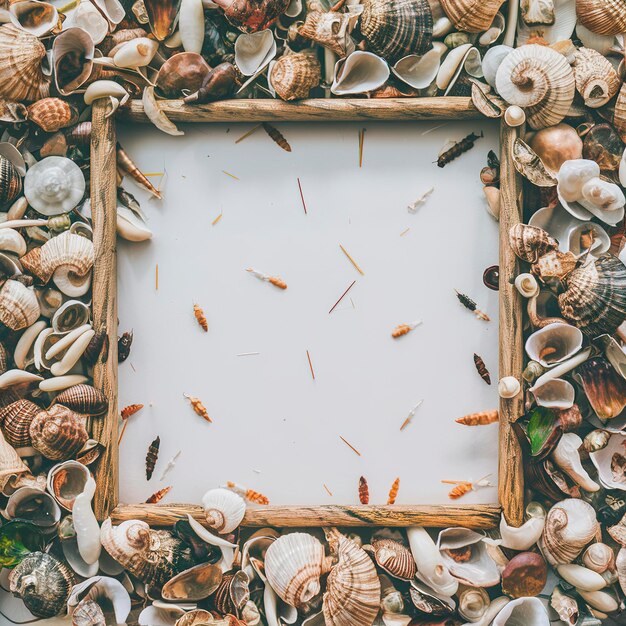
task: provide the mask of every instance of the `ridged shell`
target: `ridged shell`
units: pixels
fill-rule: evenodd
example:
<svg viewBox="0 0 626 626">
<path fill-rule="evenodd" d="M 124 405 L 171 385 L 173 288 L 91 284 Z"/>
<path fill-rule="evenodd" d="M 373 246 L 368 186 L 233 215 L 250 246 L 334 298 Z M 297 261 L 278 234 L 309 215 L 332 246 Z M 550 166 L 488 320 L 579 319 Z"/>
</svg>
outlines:
<svg viewBox="0 0 626 626">
<path fill-rule="evenodd" d="M 496 86 L 499 93 L 508 103 L 524 108 L 529 125 L 536 130 L 555 125 L 562 121 L 569 111 L 575 92 L 575 81 L 572 69 L 564 56 L 548 47 L 537 44 L 527 44 L 516 49 L 505 57 L 499 67 L 496 76 Z"/>
<path fill-rule="evenodd" d="M 66 101 L 53 97 L 49 97 L 37 101 L 28 107 L 29 120 L 36 124 L 46 132 L 55 132 L 61 129 L 69 126 L 76 122 L 78 118 L 78 113 L 76 109 Z"/>
<path fill-rule="evenodd" d="M 10 356 L 9 352 L 4 344 L 0 342 L 0 375 L 6 372 L 8 368 L 10 360 Z"/>
<path fill-rule="evenodd" d="M 13 447 L 23 447 L 31 445 L 30 426 L 33 419 L 41 410 L 39 406 L 32 402 L 26 399 L 20 399 L 10 404 L 6 407 L 0 410 L 0 423 L 6 439 Z"/>
<path fill-rule="evenodd" d="M 224 534 L 230 533 L 236 529 L 241 523 L 245 514 L 246 506 L 245 500 L 240 496 L 231 490 L 219 488 L 207 491 L 202 498 L 202 505 L 208 525 L 219 533 Z"/>
<path fill-rule="evenodd" d="M 620 90 L 621 82 L 617 73 L 608 59 L 603 55 L 593 49 L 581 47 L 577 49 L 574 55 L 575 60 L 573 64 L 576 88 L 583 98 L 586 106 L 593 108 L 597 108 L 606 104 Z"/>
<path fill-rule="evenodd" d="M 282 56 L 271 67 L 269 79 L 272 87 L 281 99 L 288 101 L 307 98 L 311 90 L 319 85 L 321 78 L 321 70 L 320 65 L 316 57 L 308 53 L 295 53 Z"/>
<path fill-rule="evenodd" d="M 375 560 L 378 565 L 391 575 L 397 578 L 408 581 L 415 577 L 417 570 L 415 561 L 409 549 L 400 543 L 391 539 L 382 539 L 373 541 L 372 542 L 370 551 L 373 555 Z"/>
<path fill-rule="evenodd" d="M 593 571 L 601 574 L 610 568 L 614 568 L 615 564 L 615 554 L 612 548 L 607 545 L 606 543 L 592 543 L 584 552 L 581 559 L 584 566 Z"/>
<path fill-rule="evenodd" d="M 76 455 L 87 441 L 88 435 L 85 424 L 85 418 L 63 405 L 57 404 L 46 410 L 40 411 L 31 423 L 30 432 L 33 447 L 45 457 L 52 460 L 66 460 Z"/>
<path fill-rule="evenodd" d="M 212 598 L 214 604 L 217 611 L 222 614 L 239 614 L 241 610 L 250 599 L 249 582 L 249 578 L 242 570 L 235 572 L 228 572 L 224 574 L 220 583 Z"/>
<path fill-rule="evenodd" d="M 61 404 L 79 413 L 89 415 L 100 415 L 106 411 L 108 407 L 108 401 L 105 395 L 99 390 L 87 384 L 80 384 L 71 387 L 60 393 L 55 399 L 55 403 Z"/>
<path fill-rule="evenodd" d="M 93 243 L 87 238 L 66 231 L 52 238 L 40 248 L 38 275 L 48 280 L 59 268 L 69 268 L 76 276 L 83 277 L 91 270 L 94 260 L 94 250 Z"/>
<path fill-rule="evenodd" d="M 576 13 L 580 23 L 594 33 L 602 35 L 617 35 L 626 31 L 626 4 L 621 0 L 576 0 Z"/>
<path fill-rule="evenodd" d="M 329 574 L 323 599 L 323 613 L 326 626 L 369 626 L 373 624 L 380 607 L 381 587 L 375 566 L 364 550 L 353 541 L 333 529 L 327 533 L 328 539 L 337 557 L 338 561 Z"/>
<path fill-rule="evenodd" d="M 109 518 L 101 525 L 101 544 L 110 556 L 141 581 L 149 585 L 160 586 L 177 574 L 189 568 L 194 564 L 189 547 L 168 531 L 160 531 L 152 530 L 147 523 L 137 520 L 127 520 L 115 528 Z"/>
<path fill-rule="evenodd" d="M 516 256 L 525 261 L 532 264 L 536 263 L 540 257 L 549 252 L 558 250 L 559 246 L 558 241 L 552 237 L 543 229 L 521 223 L 518 223 L 509 229 L 509 243 Z"/>
<path fill-rule="evenodd" d="M 73 574 L 65 564 L 49 554 L 38 552 L 33 552 L 25 557 L 11 572 L 9 576 L 10 592 L 22 599 L 27 609 L 37 617 L 46 618 L 54 617 L 64 611 L 71 589 L 75 582 Z"/>
<path fill-rule="evenodd" d="M 360 30 L 368 45 L 368 49 L 392 64 L 401 58 L 410 54 L 422 55 L 431 47 L 433 23 L 433 18 L 429 3 L 425 0 L 363 0 L 363 10 L 360 20 Z"/>
<path fill-rule="evenodd" d="M 34 101 L 47 97 L 49 93 L 49 82 L 45 77 L 42 70 L 41 63 L 46 53 L 45 47 L 37 37 L 11 24 L 7 24 L 0 27 L 0 96 L 12 101 L 27 102 Z"/>
<path fill-rule="evenodd" d="M 22 179 L 17 169 L 9 159 L 0 154 L 0 209 L 14 200 L 21 194 L 23 188 Z"/>
<path fill-rule="evenodd" d="M 614 255 L 607 253 L 573 270 L 566 278 L 566 290 L 558 296 L 558 301 L 563 317 L 574 324 L 586 335 L 593 338 L 604 333 L 612 335 L 626 318 L 626 266 Z"/>
<path fill-rule="evenodd" d="M 291 533 L 280 537 L 268 548 L 265 560 L 265 572 L 270 585 L 283 601 L 292 606 L 299 608 L 303 606 L 318 594 L 320 590 L 320 576 L 330 569 L 330 561 L 325 557 L 323 545 L 314 537 L 306 533 Z"/>
<path fill-rule="evenodd" d="M 7 280 L 0 290 L 0 321 L 11 330 L 17 331 L 25 328 L 36 322 L 40 314 L 40 307 L 34 290 L 15 280 Z"/>
<path fill-rule="evenodd" d="M 14 482 L 16 478 L 21 475 L 29 472 L 29 468 L 25 464 L 18 455 L 14 448 L 7 442 L 3 434 L 0 431 L 0 492 L 5 493 L 9 492 L 15 488 Z"/>
<path fill-rule="evenodd" d="M 462 31 L 479 33 L 487 30 L 491 25 L 504 0 L 441 0 L 441 4 L 444 11 L 457 29 Z"/>
<path fill-rule="evenodd" d="M 348 14 L 333 12 L 309 11 L 306 16 L 305 22 L 299 27 L 297 31 L 300 36 L 318 43 L 341 57 L 346 56 L 354 48 L 350 37 L 351 25 L 353 18 Z"/>
<path fill-rule="evenodd" d="M 85 190 L 85 179 L 81 169 L 69 158 L 58 156 L 49 156 L 37 162 L 28 169 L 24 182 L 24 193 L 29 203 L 34 210 L 43 215 L 49 216 L 67 213 L 76 207 L 82 198 Z"/>
</svg>

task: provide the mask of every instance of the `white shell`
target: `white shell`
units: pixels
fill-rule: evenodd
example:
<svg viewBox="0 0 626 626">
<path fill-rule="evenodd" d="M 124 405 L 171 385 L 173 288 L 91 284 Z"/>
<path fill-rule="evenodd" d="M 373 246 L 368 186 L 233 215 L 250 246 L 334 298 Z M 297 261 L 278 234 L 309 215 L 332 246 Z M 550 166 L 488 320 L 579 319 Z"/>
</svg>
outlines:
<svg viewBox="0 0 626 626">
<path fill-rule="evenodd" d="M 99 569 L 99 562 L 97 561 L 91 564 L 86 563 L 82 557 L 79 550 L 76 536 L 61 540 L 61 546 L 65 559 L 74 572 L 83 578 L 90 578 L 96 575 Z"/>
<path fill-rule="evenodd" d="M 556 379 L 566 374 L 588 359 L 591 353 L 591 347 L 585 348 L 570 358 L 566 359 L 550 369 L 546 371 L 535 381 L 534 388 L 537 389 L 543 386 L 550 380 Z"/>
<path fill-rule="evenodd" d="M 513 376 L 508 376 L 500 379 L 498 386 L 498 392 L 501 398 L 512 398 L 519 394 L 521 390 L 521 385 L 519 381 Z"/>
<path fill-rule="evenodd" d="M 610 613 L 618 610 L 619 604 L 615 598 L 607 592 L 601 591 L 594 591 L 590 592 L 579 590 L 578 591 L 581 597 L 592 607 L 604 613 Z"/>
<path fill-rule="evenodd" d="M 346 95 L 370 92 L 380 87 L 388 80 L 390 73 L 389 67 L 384 60 L 371 52 L 355 51 L 344 59 L 337 61 L 334 71 L 334 79 L 331 88 L 331 92 L 336 95 Z"/>
<path fill-rule="evenodd" d="M 54 314 L 51 321 L 54 332 L 60 334 L 65 334 L 85 324 L 89 323 L 90 315 L 90 307 L 83 302 L 78 300 L 67 300 Z"/>
<path fill-rule="evenodd" d="M 579 565 L 573 564 L 561 564 L 556 567 L 559 576 L 579 590 L 586 591 L 597 591 L 606 587 L 606 581 L 600 574 Z"/>
<path fill-rule="evenodd" d="M 446 52 L 447 48 L 442 42 L 433 42 L 433 47 L 427 52 L 421 56 L 415 54 L 404 57 L 396 62 L 391 71 L 403 82 L 416 89 L 426 89 L 436 78 L 440 67 L 442 55 Z"/>
<path fill-rule="evenodd" d="M 61 94 L 66 96 L 72 94 L 86 82 L 89 78 L 93 69 L 93 60 L 95 52 L 94 42 L 91 35 L 86 31 L 81 28 L 71 27 L 73 28 L 64 28 L 64 30 L 54 38 L 52 49 L 52 60 L 54 68 L 55 85 Z M 58 70 L 61 63 L 68 54 L 70 57 L 77 56 L 85 60 L 82 72 L 76 77 L 62 87 L 59 86 L 58 79 Z"/>
<path fill-rule="evenodd" d="M 517 45 L 520 46 L 524 44 L 532 37 L 539 36 L 543 38 L 548 44 L 552 44 L 570 39 L 576 25 L 577 20 L 576 9 L 576 3 L 569 0 L 554 0 L 555 14 L 555 19 L 553 25 L 545 25 L 527 26 L 521 18 L 518 20 L 517 29 Z"/>
<path fill-rule="evenodd" d="M 488 49 L 482 60 L 482 67 L 485 80 L 490 86 L 495 88 L 496 82 L 496 74 L 500 64 L 509 53 L 513 51 L 512 47 L 504 45 L 497 45 Z"/>
<path fill-rule="evenodd" d="M 13 253 L 19 257 L 23 256 L 26 252 L 26 243 L 23 237 L 18 231 L 11 228 L 0 229 L 0 251 Z"/>
<path fill-rule="evenodd" d="M 76 364 L 82 356 L 95 334 L 94 329 L 89 329 L 78 337 L 72 344 L 70 348 L 66 351 L 61 360 L 51 366 L 50 371 L 53 376 L 61 376 L 67 374 Z"/>
<path fill-rule="evenodd" d="M 89 379 L 85 375 L 72 374 L 69 375 L 54 377 L 43 380 L 43 378 L 39 384 L 39 390 L 46 392 L 55 392 L 64 390 L 72 386 L 88 382 Z"/>
<path fill-rule="evenodd" d="M 410 549 L 418 569 L 417 578 L 429 585 L 436 593 L 451 597 L 457 592 L 459 583 L 450 573 L 435 543 L 425 529 L 421 527 L 412 527 L 407 529 L 407 535 Z"/>
<path fill-rule="evenodd" d="M 208 525 L 221 534 L 228 534 L 235 530 L 241 523 L 245 514 L 246 506 L 245 500 L 242 497 L 230 490 L 221 488 L 216 488 L 206 492 L 202 498 L 202 504 Z"/>
<path fill-rule="evenodd" d="M 24 182 L 24 193 L 31 207 L 40 214 L 50 216 L 69 212 L 76 207 L 82 198 L 85 191 L 85 180 L 81 169 L 70 159 L 58 156 L 51 156 L 43 159 L 28 169 Z"/>
<path fill-rule="evenodd" d="M 579 352 L 582 347 L 583 339 L 582 332 L 577 328 L 568 324 L 554 323 L 546 326 L 536 331 L 529 336 L 525 345 L 525 349 L 529 359 L 539 362 L 542 366 L 549 368 L 564 361 Z M 551 350 L 554 349 L 554 352 L 542 358 L 543 352 L 547 349 Z M 545 359 L 549 356 L 549 360 Z"/>
<path fill-rule="evenodd" d="M 182 0 L 179 11 L 178 29 L 183 47 L 186 52 L 194 52 L 199 54 L 201 52 L 204 40 L 205 32 L 204 10 L 202 0 Z"/>
<path fill-rule="evenodd" d="M 61 355 L 66 350 L 84 333 L 91 329 L 91 324 L 83 324 L 62 336 L 45 351 L 44 358 L 46 361 L 50 361 Z"/>
<path fill-rule="evenodd" d="M 436 80 L 437 88 L 444 91 L 444 95 L 447 95 L 456 82 L 462 71 L 466 71 L 471 77 L 480 78 L 483 76 L 480 52 L 471 43 L 467 43 L 452 49 L 447 55 L 441 64 Z"/>
<path fill-rule="evenodd" d="M 586 251 L 581 248 L 580 237 L 582 233 L 587 233 L 591 231 L 593 234 L 593 243 L 588 252 L 594 256 L 598 256 L 608 251 L 611 245 L 611 240 L 608 234 L 604 228 L 595 222 L 577 222 L 577 225 L 570 231 L 566 247 L 566 251 L 570 251 L 577 256 Z"/>
<path fill-rule="evenodd" d="M 144 37 L 139 37 L 122 44 L 113 56 L 113 61 L 117 67 L 126 68 L 134 68 L 147 66 L 155 56 L 160 42 Z"/>
<path fill-rule="evenodd" d="M 510 602 L 500 611 L 493 621 L 492 626 L 550 626 L 550 620 L 546 610 L 541 600 L 536 597 L 521 597 Z"/>
<path fill-rule="evenodd" d="M 74 460 L 70 460 L 54 465 L 48 472 L 46 487 L 48 491 L 55 499 L 61 507 L 68 511 L 72 510 L 76 497 L 83 492 L 90 475 L 89 469 L 85 465 Z M 65 479 L 59 485 L 55 484 L 54 478 L 58 472 L 65 472 Z"/>
<path fill-rule="evenodd" d="M 81 0 L 78 6 L 75 10 L 70 12 L 63 26 L 64 31 L 70 28 L 76 27 L 81 29 L 90 35 L 94 44 L 98 44 L 102 42 L 108 33 L 109 26 L 107 21 L 90 0 Z"/>
<path fill-rule="evenodd" d="M 490 46 L 493 43 L 498 39 L 504 30 L 505 26 L 505 19 L 502 13 L 498 12 L 494 17 L 491 26 L 480 35 L 477 42 L 479 46 L 484 47 Z"/>
<path fill-rule="evenodd" d="M 613 549 L 606 544 L 598 542 L 590 545 L 583 554 L 581 559 L 584 566 L 593 571 L 599 574 L 602 574 L 608 570 L 615 568 L 615 555 Z"/>
<path fill-rule="evenodd" d="M 134 242 L 139 242 L 151 239 L 153 233 L 145 224 L 142 219 L 131 210 L 123 206 L 117 206 L 116 232 L 123 239 Z"/>
<path fill-rule="evenodd" d="M 576 33 L 584 47 L 595 50 L 605 56 L 607 56 L 610 52 L 615 50 L 616 38 L 614 35 L 600 35 L 591 31 L 579 22 L 576 26 Z"/>
<path fill-rule="evenodd" d="M 519 551 L 524 551 L 529 549 L 538 541 L 542 534 L 545 523 L 545 516 L 534 516 L 529 519 L 520 527 L 509 526 L 503 515 L 500 522 L 500 533 L 502 540 L 501 546 L 503 547 Z"/>
<path fill-rule="evenodd" d="M 534 275 L 527 273 L 521 273 L 515 279 L 515 287 L 523 297 L 528 298 L 534 297 L 538 294 L 540 289 L 537 280 Z"/>
<path fill-rule="evenodd" d="M 481 619 L 489 608 L 491 601 L 487 592 L 481 588 L 477 588 L 467 587 L 458 593 L 458 613 L 464 619 L 475 622 Z"/>
<path fill-rule="evenodd" d="M 583 468 L 578 450 L 582 445 L 582 440 L 576 433 L 570 432 L 562 435 L 557 446 L 550 456 L 557 466 L 571 478 L 574 482 L 582 487 L 585 491 L 594 492 L 600 490 L 600 485 L 593 481 L 585 469 Z M 557 381 L 551 381 L 552 383 Z"/>
<path fill-rule="evenodd" d="M 529 391 L 534 395 L 537 405 L 549 408 L 562 409 L 568 409 L 573 406 L 575 398 L 575 389 L 569 381 L 558 378 L 554 378 L 547 381 L 540 386 L 535 385 Z"/>
<path fill-rule="evenodd" d="M 42 377 L 23 370 L 15 369 L 9 369 L 0 376 L 0 390 L 23 385 L 27 386 L 39 381 L 43 381 Z"/>
<path fill-rule="evenodd" d="M 524 110 L 520 107 L 516 105 L 512 105 L 506 108 L 504 113 L 504 117 L 505 121 L 509 127 L 515 127 L 520 126 L 526 122 L 526 116 Z"/>
<path fill-rule="evenodd" d="M 34 361 L 34 352 L 33 347 L 37 337 L 46 327 L 46 322 L 42 320 L 36 322 L 25 330 L 20 337 L 14 351 L 14 361 L 17 368 L 21 369 L 25 369 L 28 365 Z"/>
<path fill-rule="evenodd" d="M 96 486 L 94 479 L 90 476 L 86 482 L 84 491 L 75 498 L 72 513 L 73 521 L 80 554 L 86 563 L 91 564 L 95 563 L 99 558 L 101 550 L 100 533 L 100 528 L 93 512 L 91 502 L 95 493 Z"/>
<path fill-rule="evenodd" d="M 47 493 L 38 488 L 26 486 L 17 489 L 9 498 L 6 507 L 6 516 L 10 519 L 24 519 L 30 521 L 37 526 L 46 529 L 54 529 L 61 518 L 61 511 L 55 500 Z"/>
<path fill-rule="evenodd" d="M 626 450 L 625 446 L 626 440 L 626 434 L 621 432 L 611 434 L 609 438 L 607 446 L 595 452 L 589 454 L 591 460 L 598 471 L 598 479 L 603 486 L 608 489 L 618 489 L 626 491 Z"/>
<path fill-rule="evenodd" d="M 113 110 L 108 114 L 110 115 L 121 105 L 125 103 L 130 98 L 130 94 L 123 86 L 116 82 L 111 80 L 97 80 L 90 84 L 87 88 L 84 94 L 84 100 L 87 105 L 92 104 L 95 100 L 103 98 L 110 98 Z"/>
<path fill-rule="evenodd" d="M 28 32 L 37 37 L 41 37 L 45 35 L 55 28 L 58 24 L 59 19 L 58 12 L 55 6 L 50 3 L 32 0 L 19 0 L 21 1 L 11 3 L 9 7 L 9 13 L 11 21 L 14 25 Z M 41 15 L 42 10 L 46 13 L 45 19 L 37 20 L 37 14 Z"/>
<path fill-rule="evenodd" d="M 497 615 L 512 601 L 507 596 L 501 596 L 494 599 L 480 619 L 475 622 L 468 622 L 462 626 L 489 626 Z"/>
<path fill-rule="evenodd" d="M 131 602 L 129 594 L 121 582 L 113 578 L 104 576 L 96 576 L 73 586 L 68 601 L 68 613 L 71 615 L 81 601 L 93 600 L 102 606 L 112 606 L 114 615 L 115 623 L 120 624 L 126 624 L 131 608 Z"/>
<path fill-rule="evenodd" d="M 243 33 L 237 37 L 235 44 L 235 64 L 244 76 L 252 76 L 266 67 L 276 55 L 277 47 L 273 32 L 272 30 L 268 29 L 253 33 Z"/>
<path fill-rule="evenodd" d="M 71 297 L 78 297 L 83 295 L 88 291 L 91 280 L 91 270 L 94 260 L 94 247 L 92 242 L 86 238 L 66 231 L 49 240 L 41 247 L 40 264 L 43 273 L 51 274 L 56 285 L 61 292 Z"/>
<path fill-rule="evenodd" d="M 119 0 L 93 0 L 94 3 L 100 10 L 111 24 L 116 25 L 120 23 L 124 19 L 125 13 L 123 6 Z"/>
</svg>

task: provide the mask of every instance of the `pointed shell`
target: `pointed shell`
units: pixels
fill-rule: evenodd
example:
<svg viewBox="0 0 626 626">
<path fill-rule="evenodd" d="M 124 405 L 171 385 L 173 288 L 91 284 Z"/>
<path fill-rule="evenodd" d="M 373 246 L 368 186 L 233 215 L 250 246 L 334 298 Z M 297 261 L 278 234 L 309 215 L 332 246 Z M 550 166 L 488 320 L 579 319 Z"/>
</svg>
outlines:
<svg viewBox="0 0 626 626">
<path fill-rule="evenodd" d="M 619 0 L 576 0 L 576 11 L 578 19 L 580 23 L 594 33 L 602 35 L 615 35 L 626 32 L 626 6 Z"/>
<path fill-rule="evenodd" d="M 574 355 L 582 348 L 583 338 L 582 332 L 577 328 L 568 324 L 552 323 L 532 333 L 528 338 L 525 345 L 526 353 L 531 360 L 539 362 L 543 367 L 550 367 L 567 359 Z"/>
<path fill-rule="evenodd" d="M 105 412 L 108 407 L 108 401 L 105 395 L 99 390 L 90 385 L 84 384 L 79 384 L 62 391 L 55 399 L 55 403 L 63 405 L 79 413 L 92 416 L 99 415 Z"/>
<path fill-rule="evenodd" d="M 209 527 L 221 534 L 227 534 L 233 532 L 241 523 L 245 514 L 246 506 L 245 500 L 240 496 L 231 490 L 227 489 L 218 488 L 207 491 L 202 498 L 202 506 L 204 510 L 206 519 Z"/>
<path fill-rule="evenodd" d="M 610 62 L 605 56 L 592 49 L 581 47 L 575 51 L 574 73 L 577 90 L 583 98 L 586 106 L 593 108 L 601 107 L 616 95 L 621 85 L 620 78 Z"/>
<path fill-rule="evenodd" d="M 35 323 L 40 315 L 40 311 L 39 304 L 33 289 L 25 286 L 20 282 L 13 280 L 7 280 L 0 290 L 0 321 L 13 331 L 21 330 Z"/>
<path fill-rule="evenodd" d="M 504 0 L 442 0 L 441 3 L 443 9 L 456 28 L 461 31 L 476 33 L 486 31 L 491 25 Z"/>
<path fill-rule="evenodd" d="M 88 439 L 88 435 L 85 425 L 85 418 L 64 406 L 57 404 L 46 410 L 40 412 L 33 420 L 30 427 L 30 432 L 33 447 L 49 460 L 64 460 L 76 455 Z"/>
<path fill-rule="evenodd" d="M 388 65 L 382 58 L 370 52 L 362 51 L 355 51 L 346 58 L 338 61 L 335 66 L 333 83 L 331 87 L 331 92 L 336 95 L 344 95 L 366 93 L 374 90 L 380 87 L 388 80 L 390 72 Z"/>
<path fill-rule="evenodd" d="M 17 448 L 31 446 L 30 425 L 35 416 L 41 411 L 40 407 L 29 400 L 25 399 L 21 399 L 12 403 L 0 410 L 0 423 L 6 439 L 11 445 Z"/>
<path fill-rule="evenodd" d="M 319 85 L 321 78 L 321 70 L 320 65 L 316 58 L 308 53 L 295 53 L 282 56 L 269 69 L 269 81 L 278 96 L 282 99 L 288 101 L 307 98 L 311 90 Z"/>
</svg>

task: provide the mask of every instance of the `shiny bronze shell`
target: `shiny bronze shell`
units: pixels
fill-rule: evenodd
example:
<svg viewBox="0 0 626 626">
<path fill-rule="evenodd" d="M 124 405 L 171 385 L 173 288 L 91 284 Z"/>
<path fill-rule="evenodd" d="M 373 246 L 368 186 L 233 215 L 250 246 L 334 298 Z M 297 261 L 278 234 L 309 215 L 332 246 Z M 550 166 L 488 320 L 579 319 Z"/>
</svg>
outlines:
<svg viewBox="0 0 626 626">
<path fill-rule="evenodd" d="M 26 399 L 20 399 L 10 404 L 6 407 L 0 410 L 0 424 L 6 439 L 15 448 L 31 446 L 30 426 L 34 418 L 41 410 L 39 406 L 32 402 Z"/>
<path fill-rule="evenodd" d="M 581 364 L 576 371 L 586 396 L 592 408 L 600 419 L 605 420 L 618 416 L 626 406 L 626 380 L 619 375 L 606 358 L 602 357 L 594 357 Z"/>
<path fill-rule="evenodd" d="M 21 194 L 23 186 L 21 177 L 16 167 L 5 157 L 0 154 L 0 208 L 16 199 Z"/>
<path fill-rule="evenodd" d="M 192 93 L 199 90 L 211 69 L 203 57 L 199 54 L 192 52 L 183 52 L 172 55 L 161 67 L 157 75 L 156 82 L 157 90 L 164 96 L 170 98 L 180 98 L 184 89 Z"/>
<path fill-rule="evenodd" d="M 79 384 L 71 387 L 61 392 L 55 399 L 55 403 L 61 404 L 79 413 L 92 416 L 99 415 L 105 412 L 108 407 L 108 401 L 105 395 L 99 390 L 87 384 Z"/>
<path fill-rule="evenodd" d="M 543 229 L 519 223 L 510 228 L 509 234 L 509 243 L 514 252 L 520 259 L 533 264 L 537 262 L 539 258 L 548 252 L 558 250 L 558 241 L 552 237 Z"/>
</svg>

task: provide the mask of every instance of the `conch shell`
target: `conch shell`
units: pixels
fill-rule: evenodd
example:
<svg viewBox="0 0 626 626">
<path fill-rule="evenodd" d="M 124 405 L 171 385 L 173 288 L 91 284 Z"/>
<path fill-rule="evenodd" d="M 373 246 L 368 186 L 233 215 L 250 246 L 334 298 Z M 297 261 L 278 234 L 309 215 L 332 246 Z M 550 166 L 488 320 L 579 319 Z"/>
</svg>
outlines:
<svg viewBox="0 0 626 626">
<path fill-rule="evenodd" d="M 443 9 L 454 25 L 458 30 L 467 32 L 476 33 L 486 31 L 491 25 L 504 0 L 441 0 L 441 4 Z"/>
<path fill-rule="evenodd" d="M 577 92 L 581 94 L 586 106 L 593 108 L 601 107 L 617 94 L 621 85 L 620 78 L 608 59 L 603 55 L 593 49 L 581 47 L 574 53 L 575 61 L 573 66 Z"/>
</svg>

